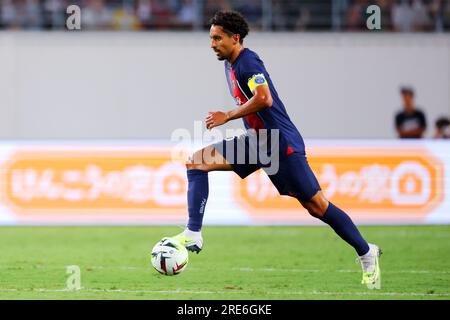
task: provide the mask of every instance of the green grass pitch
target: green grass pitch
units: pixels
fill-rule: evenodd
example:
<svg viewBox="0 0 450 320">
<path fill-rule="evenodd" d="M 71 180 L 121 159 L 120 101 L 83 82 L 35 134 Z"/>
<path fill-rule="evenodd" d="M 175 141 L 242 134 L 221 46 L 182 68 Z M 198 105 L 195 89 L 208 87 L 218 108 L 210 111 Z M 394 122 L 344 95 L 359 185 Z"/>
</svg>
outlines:
<svg viewBox="0 0 450 320">
<path fill-rule="evenodd" d="M 355 263 L 356 253 L 327 226 L 303 227 L 298 226 L 282 227 L 205 227 L 203 232 L 205 243 L 204 249 L 199 255 L 191 254 L 187 269 L 179 275 L 170 277 L 158 274 L 150 265 L 150 250 L 161 237 L 178 233 L 182 229 L 175 226 L 160 227 L 0 227 L 0 299 L 242 299 L 450 299 L 450 226 L 364 226 L 359 229 L 370 242 L 378 243 L 384 252 L 381 259 L 382 277 L 382 286 L 380 290 L 369 290 L 360 284 L 361 276 L 360 266 Z M 81 291 L 66 291 L 67 265 L 79 265 L 81 272 Z"/>
</svg>

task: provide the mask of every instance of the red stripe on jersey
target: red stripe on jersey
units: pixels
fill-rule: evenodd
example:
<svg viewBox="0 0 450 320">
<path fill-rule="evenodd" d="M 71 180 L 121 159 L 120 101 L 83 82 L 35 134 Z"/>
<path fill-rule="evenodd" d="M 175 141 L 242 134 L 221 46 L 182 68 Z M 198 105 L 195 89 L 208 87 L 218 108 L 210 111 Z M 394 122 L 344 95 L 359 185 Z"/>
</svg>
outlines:
<svg viewBox="0 0 450 320">
<path fill-rule="evenodd" d="M 290 154 L 294 153 L 294 151 L 292 147 L 290 146 L 288 146 L 286 153 L 286 155 L 290 155 Z"/>
<path fill-rule="evenodd" d="M 232 88 L 233 96 L 235 98 L 237 105 L 241 105 L 245 104 L 248 100 L 245 95 L 241 90 L 235 76 L 233 69 L 230 66 L 230 76 Z M 250 127 L 256 130 L 263 129 L 264 127 L 263 121 L 261 119 L 258 115 L 257 113 L 253 113 L 244 117 L 246 122 L 247 122 Z"/>
<path fill-rule="evenodd" d="M 245 115 L 245 119 L 251 128 L 255 129 L 257 131 L 260 129 L 264 129 L 264 125 L 262 121 L 256 113 L 254 113 L 246 116 Z"/>
</svg>

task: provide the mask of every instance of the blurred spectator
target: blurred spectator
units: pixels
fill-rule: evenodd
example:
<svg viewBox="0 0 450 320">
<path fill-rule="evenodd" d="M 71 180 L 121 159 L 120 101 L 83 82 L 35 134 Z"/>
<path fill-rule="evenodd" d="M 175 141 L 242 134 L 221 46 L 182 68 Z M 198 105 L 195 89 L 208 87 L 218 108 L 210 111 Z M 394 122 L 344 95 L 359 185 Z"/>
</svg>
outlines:
<svg viewBox="0 0 450 320">
<path fill-rule="evenodd" d="M 277 31 L 280 30 L 284 30 L 291 31 L 296 29 L 298 21 L 300 14 L 300 8 L 299 4 L 290 1 L 282 0 L 273 0 L 272 3 L 273 30 Z"/>
<path fill-rule="evenodd" d="M 403 103 L 403 111 L 397 112 L 395 119 L 395 124 L 396 128 L 399 138 L 422 138 L 427 126 L 425 114 L 421 110 L 416 108 L 414 101 L 414 90 L 410 87 L 402 87 L 401 92 Z"/>
<path fill-rule="evenodd" d="M 209 22 L 210 20 L 217 11 L 224 10 L 231 10 L 232 8 L 228 0 L 205 0 L 204 8 L 203 12 L 204 20 L 203 22 L 204 28 L 209 30 L 210 26 Z"/>
<path fill-rule="evenodd" d="M 42 9 L 40 5 L 39 0 L 18 0 L 14 1 L 10 0 L 3 0 L 1 3 L 1 17 L 2 23 L 5 28 L 12 29 L 37 29 L 42 28 L 44 23 Z"/>
<path fill-rule="evenodd" d="M 260 0 L 248 0 L 244 2 L 242 2 L 237 6 L 237 10 L 245 17 L 248 23 L 250 28 L 253 30 L 260 30 L 262 27 L 262 1 Z"/>
<path fill-rule="evenodd" d="M 393 0 L 377 0 L 375 4 L 379 6 L 380 7 L 381 15 L 381 29 L 384 31 L 392 31 L 393 28 L 392 23 L 392 10 Z"/>
<path fill-rule="evenodd" d="M 140 21 L 142 26 L 147 29 L 150 28 L 151 23 L 152 19 L 152 13 L 153 15 L 152 9 L 151 0 L 137 0 L 137 5 L 136 14 Z"/>
<path fill-rule="evenodd" d="M 13 28 L 16 18 L 16 9 L 12 2 L 12 0 L 2 0 L 0 3 L 0 19 L 2 27 L 7 28 Z"/>
<path fill-rule="evenodd" d="M 45 20 L 45 27 L 49 29 L 60 29 L 64 27 L 66 20 L 66 9 L 69 4 L 67 0 L 45 0 L 43 3 L 44 14 Z M 70 4 L 74 4 L 73 0 Z"/>
<path fill-rule="evenodd" d="M 430 31 L 432 25 L 428 6 L 421 0 L 413 0 L 413 4 L 412 4 L 414 15 L 414 31 Z"/>
<path fill-rule="evenodd" d="M 312 16 L 311 9 L 307 6 L 302 6 L 299 11 L 299 15 L 296 21 L 295 28 L 295 30 L 300 31 L 304 31 L 308 30 L 313 19 L 312 20 Z"/>
<path fill-rule="evenodd" d="M 118 30 L 161 29 L 190 29 L 194 26 L 202 26 L 209 29 L 209 20 L 218 10 L 238 10 L 246 17 L 252 29 L 260 29 L 264 25 L 275 31 L 330 31 L 338 29 L 342 23 L 347 31 L 366 31 L 367 7 L 371 4 L 377 4 L 381 10 L 381 26 L 384 31 L 394 30 L 404 32 L 427 31 L 450 31 L 450 0 L 254 0 L 86 0 L 0 0 L 0 29 L 65 29 L 66 9 L 69 4 L 76 4 L 81 7 L 83 30 L 104 30 L 114 29 Z"/>
<path fill-rule="evenodd" d="M 197 9 L 195 5 L 193 0 L 182 0 L 181 5 L 181 6 L 178 11 L 176 18 L 176 22 L 178 26 L 182 28 L 189 29 L 193 28 L 197 15 L 196 11 Z"/>
<path fill-rule="evenodd" d="M 436 120 L 435 125 L 435 131 L 434 138 L 439 139 L 450 139 L 450 122 L 449 118 L 445 117 L 441 117 Z"/>
<path fill-rule="evenodd" d="M 347 30 L 352 31 L 359 31 L 366 30 L 366 10 L 369 4 L 367 0 L 356 0 L 350 7 L 347 12 L 346 21 Z"/>
<path fill-rule="evenodd" d="M 113 13 L 112 22 L 113 29 L 118 30 L 140 30 L 141 26 L 139 19 L 135 13 L 133 5 L 127 3 L 122 6 L 117 8 Z"/>
<path fill-rule="evenodd" d="M 112 25 L 112 21 L 113 17 L 111 11 L 105 4 L 103 0 L 87 0 L 85 5 L 82 9 L 81 20 L 82 18 L 82 29 L 95 29 L 99 30 L 110 29 Z"/>
<path fill-rule="evenodd" d="M 443 29 L 443 22 L 444 24 L 443 18 L 444 20 L 443 13 L 444 11 L 443 0 L 431 0 L 431 2 L 429 5 L 429 12 L 430 18 L 433 22 L 435 31 L 442 31 Z"/>
<path fill-rule="evenodd" d="M 43 27 L 44 20 L 43 19 L 43 14 L 42 9 L 40 5 L 39 0 L 22 0 L 17 2 L 22 4 L 22 8 L 19 10 L 23 10 L 23 15 L 21 15 L 22 20 L 22 24 L 28 29 L 38 29 Z"/>
<path fill-rule="evenodd" d="M 407 1 L 402 1 L 394 5 L 392 11 L 392 16 L 393 26 L 395 31 L 407 32 L 413 30 L 413 12 L 412 8 Z"/>
<path fill-rule="evenodd" d="M 302 0 L 300 4 L 296 4 L 299 8 L 299 16 L 297 20 L 295 30 L 330 30 L 332 27 L 332 0 Z"/>
<path fill-rule="evenodd" d="M 446 31 L 450 31 L 450 1 L 448 0 L 443 11 L 443 20 L 444 30 Z"/>
<path fill-rule="evenodd" d="M 305 5 L 300 7 L 299 12 L 295 25 L 295 30 L 300 31 L 304 31 L 308 30 L 311 25 L 312 19 L 313 21 L 311 9 L 307 6 Z"/>
<path fill-rule="evenodd" d="M 395 31 L 405 32 L 422 31 L 430 30 L 431 22 L 429 17 L 428 10 L 427 6 L 420 0 L 402 0 L 393 6 L 392 13 L 393 26 Z"/>
<path fill-rule="evenodd" d="M 175 14 L 171 5 L 170 1 L 164 0 L 151 0 L 152 7 L 153 19 L 151 27 L 158 30 L 161 29 L 166 29 L 170 28 L 173 24 L 175 16 Z"/>
</svg>

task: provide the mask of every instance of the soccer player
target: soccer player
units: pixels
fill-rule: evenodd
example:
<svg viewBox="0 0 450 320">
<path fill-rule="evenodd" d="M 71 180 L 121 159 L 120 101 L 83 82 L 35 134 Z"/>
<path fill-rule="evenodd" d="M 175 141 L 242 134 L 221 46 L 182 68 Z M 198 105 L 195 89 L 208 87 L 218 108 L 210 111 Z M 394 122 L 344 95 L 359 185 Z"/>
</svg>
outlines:
<svg viewBox="0 0 450 320">
<path fill-rule="evenodd" d="M 241 117 L 247 130 L 245 134 L 208 146 L 194 153 L 187 166 L 188 189 L 187 193 L 189 218 L 186 229 L 174 237 L 189 250 L 197 253 L 202 249 L 203 243 L 201 232 L 203 218 L 208 195 L 208 173 L 212 171 L 233 171 L 243 179 L 260 168 L 266 171 L 270 179 L 281 195 L 286 195 L 296 198 L 311 215 L 329 225 L 339 236 L 356 250 L 363 270 L 362 284 L 366 284 L 371 289 L 380 287 L 380 277 L 379 258 L 381 251 L 376 245 L 367 243 L 347 214 L 326 199 L 313 172 L 310 168 L 307 161 L 304 142 L 299 132 L 290 119 L 282 102 L 262 61 L 256 53 L 243 46 L 243 41 L 249 31 L 248 24 L 240 13 L 232 11 L 218 11 L 212 19 L 210 31 L 211 47 L 219 60 L 223 61 L 230 91 L 238 107 L 228 112 L 217 111 L 209 113 L 206 118 L 206 129 L 211 129 Z M 269 158 L 273 161 L 278 161 L 278 170 L 269 174 L 267 163 L 261 161 L 258 147 L 265 145 L 258 141 L 263 132 L 277 131 L 278 135 L 266 134 L 266 146 L 270 146 Z M 249 161 L 252 156 L 255 161 Z"/>
</svg>

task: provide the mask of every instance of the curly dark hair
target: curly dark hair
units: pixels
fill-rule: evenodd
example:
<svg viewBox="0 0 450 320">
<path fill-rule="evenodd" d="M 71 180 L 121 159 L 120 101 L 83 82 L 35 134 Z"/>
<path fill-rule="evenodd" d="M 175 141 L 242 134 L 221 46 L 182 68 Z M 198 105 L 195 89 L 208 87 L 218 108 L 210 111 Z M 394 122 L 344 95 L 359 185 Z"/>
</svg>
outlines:
<svg viewBox="0 0 450 320">
<path fill-rule="evenodd" d="M 226 33 L 230 35 L 239 34 L 240 36 L 240 43 L 242 44 L 244 39 L 249 32 L 249 28 L 248 24 L 242 14 L 236 11 L 217 11 L 213 17 L 210 21 L 210 24 L 213 25 L 221 26 Z"/>
</svg>

